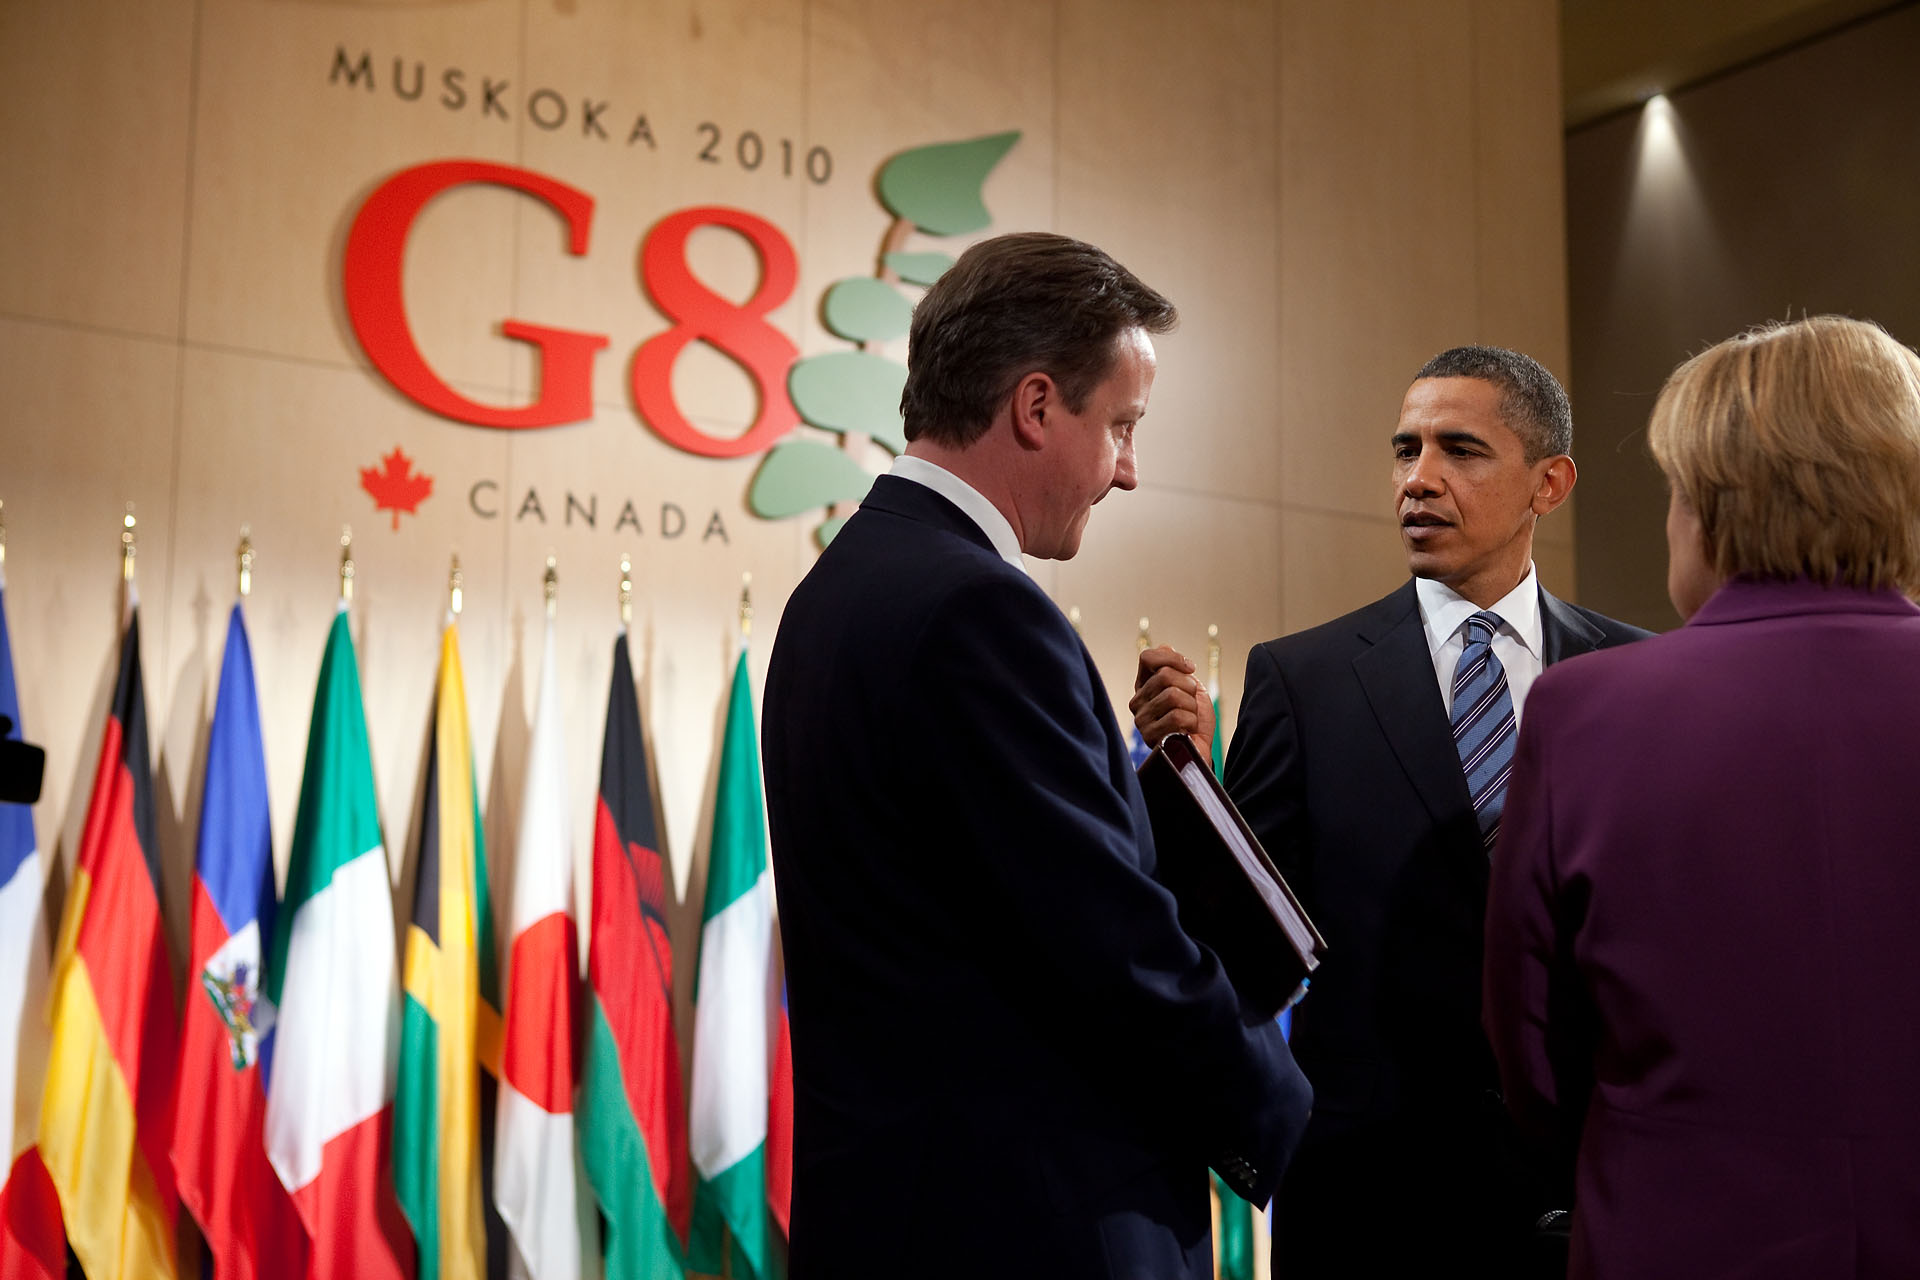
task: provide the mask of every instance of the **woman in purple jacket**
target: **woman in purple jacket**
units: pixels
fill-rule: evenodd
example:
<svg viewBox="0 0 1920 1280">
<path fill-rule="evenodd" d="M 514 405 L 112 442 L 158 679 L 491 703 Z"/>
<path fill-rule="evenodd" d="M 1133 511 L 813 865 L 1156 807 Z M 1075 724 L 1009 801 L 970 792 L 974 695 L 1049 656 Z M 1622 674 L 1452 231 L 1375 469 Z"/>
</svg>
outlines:
<svg viewBox="0 0 1920 1280">
<path fill-rule="evenodd" d="M 1671 486 L 1669 593 L 1687 625 L 1656 638 L 1552 666 L 1533 687 L 1492 869 L 1486 936 L 1485 1020 L 1512 1109 L 1534 1134 L 1578 1148 L 1571 1272 L 1575 1277 L 1920 1277 L 1920 693 L 1920 612 L 1907 596 L 1920 586 L 1920 358 L 1870 323 L 1822 316 L 1758 329 L 1712 347 L 1675 371 L 1652 412 L 1650 445 Z"/>
</svg>

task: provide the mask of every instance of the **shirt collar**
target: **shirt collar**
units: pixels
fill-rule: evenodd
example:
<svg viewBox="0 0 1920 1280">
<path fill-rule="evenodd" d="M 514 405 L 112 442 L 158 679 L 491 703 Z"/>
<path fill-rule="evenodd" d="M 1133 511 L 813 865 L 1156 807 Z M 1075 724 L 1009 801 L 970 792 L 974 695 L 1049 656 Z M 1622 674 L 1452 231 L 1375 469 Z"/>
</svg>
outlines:
<svg viewBox="0 0 1920 1280">
<path fill-rule="evenodd" d="M 1436 653 L 1480 608 L 1444 584 L 1431 579 L 1415 579 L 1415 587 L 1430 652 Z M 1538 660 L 1545 660 L 1536 569 L 1530 562 L 1528 571 L 1519 585 L 1490 608 L 1503 619 L 1503 629 L 1516 639 Z"/>
<path fill-rule="evenodd" d="M 925 486 L 953 503 L 981 529 L 1002 559 L 1026 573 L 1026 568 L 1018 541 L 1010 522 L 992 503 L 966 482 L 947 470 L 925 459 L 903 454 L 895 459 L 889 474 Z"/>
</svg>

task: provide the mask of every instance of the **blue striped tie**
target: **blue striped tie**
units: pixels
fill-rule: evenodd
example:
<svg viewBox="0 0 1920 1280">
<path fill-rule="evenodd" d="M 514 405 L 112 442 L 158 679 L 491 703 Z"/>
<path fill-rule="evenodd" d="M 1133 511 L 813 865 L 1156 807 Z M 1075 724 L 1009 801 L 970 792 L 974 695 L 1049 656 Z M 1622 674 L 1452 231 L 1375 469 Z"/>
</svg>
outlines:
<svg viewBox="0 0 1920 1280">
<path fill-rule="evenodd" d="M 1486 849 L 1491 852 L 1497 836 L 1514 755 L 1516 719 L 1504 668 L 1492 650 L 1492 638 L 1502 619 L 1492 612 L 1482 611 L 1467 619 L 1465 645 L 1452 679 L 1452 731 Z"/>
</svg>

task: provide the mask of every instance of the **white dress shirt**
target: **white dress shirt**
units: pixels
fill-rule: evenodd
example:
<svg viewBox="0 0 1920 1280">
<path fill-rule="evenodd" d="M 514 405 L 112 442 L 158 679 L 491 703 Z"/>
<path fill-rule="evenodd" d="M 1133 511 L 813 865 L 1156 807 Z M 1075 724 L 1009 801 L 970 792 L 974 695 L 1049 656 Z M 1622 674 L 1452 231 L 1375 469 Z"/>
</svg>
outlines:
<svg viewBox="0 0 1920 1280">
<path fill-rule="evenodd" d="M 1536 571 L 1531 562 L 1526 576 L 1518 586 L 1490 608 L 1503 620 L 1492 640 L 1493 650 L 1505 671 L 1518 727 L 1527 692 L 1544 667 L 1544 640 Z M 1415 584 L 1421 616 L 1443 702 L 1451 716 L 1453 676 L 1465 645 L 1465 624 L 1480 608 L 1440 582 L 1417 578 Z"/>
<path fill-rule="evenodd" d="M 992 503 L 966 482 L 940 466 L 924 459 L 903 454 L 895 458 L 889 474 L 924 486 L 950 501 L 972 520 L 988 538 L 999 555 L 1010 564 L 1026 573 L 1026 567 L 1017 538 L 1009 521 Z"/>
</svg>

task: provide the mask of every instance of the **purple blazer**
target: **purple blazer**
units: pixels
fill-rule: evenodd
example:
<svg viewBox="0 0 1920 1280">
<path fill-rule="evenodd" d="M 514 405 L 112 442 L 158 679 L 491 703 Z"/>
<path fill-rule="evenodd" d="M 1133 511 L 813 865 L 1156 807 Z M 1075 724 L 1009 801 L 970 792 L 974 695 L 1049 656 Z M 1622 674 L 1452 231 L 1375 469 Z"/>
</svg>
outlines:
<svg viewBox="0 0 1920 1280">
<path fill-rule="evenodd" d="M 1484 1017 L 1511 1108 L 1533 1134 L 1578 1144 L 1571 1276 L 1807 1279 L 1920 1276 L 1920 695 L 1920 610 L 1898 593 L 1740 580 L 1721 588 L 1680 631 L 1570 660 L 1546 670 L 1529 697 L 1492 874 L 1486 927 Z"/>
</svg>

